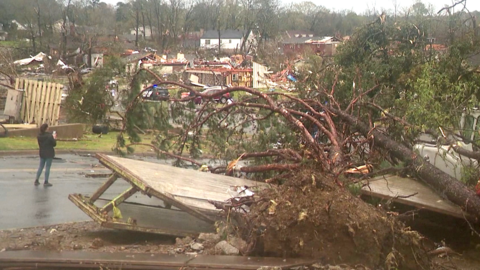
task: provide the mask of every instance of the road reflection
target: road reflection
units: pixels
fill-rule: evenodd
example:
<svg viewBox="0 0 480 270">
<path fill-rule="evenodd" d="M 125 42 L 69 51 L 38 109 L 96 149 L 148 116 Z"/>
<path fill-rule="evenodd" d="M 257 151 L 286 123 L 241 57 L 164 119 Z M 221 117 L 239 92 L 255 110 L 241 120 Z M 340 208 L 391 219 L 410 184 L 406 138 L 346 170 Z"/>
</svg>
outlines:
<svg viewBox="0 0 480 270">
<path fill-rule="evenodd" d="M 51 215 L 51 207 L 56 207 L 51 205 L 52 201 L 54 201 L 48 198 L 52 195 L 51 191 L 52 187 L 45 188 L 42 184 L 38 186 L 34 186 L 32 210 L 35 211 L 34 215 L 34 223 L 38 223 L 39 225 L 48 224 L 49 219 Z"/>
</svg>

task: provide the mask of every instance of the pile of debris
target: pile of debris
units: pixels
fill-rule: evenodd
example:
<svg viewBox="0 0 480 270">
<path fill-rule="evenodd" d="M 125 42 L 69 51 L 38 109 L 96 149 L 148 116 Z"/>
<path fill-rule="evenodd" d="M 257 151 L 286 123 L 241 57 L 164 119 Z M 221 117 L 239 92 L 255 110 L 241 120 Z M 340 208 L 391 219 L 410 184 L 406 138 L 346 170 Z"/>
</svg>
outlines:
<svg viewBox="0 0 480 270">
<path fill-rule="evenodd" d="M 221 235 L 214 233 L 202 233 L 195 239 L 190 237 L 180 238 L 176 238 L 175 248 L 173 250 L 175 254 L 188 254 L 193 255 L 197 254 L 212 255 L 243 255 L 247 249 L 247 243 L 241 238 L 229 235 L 226 239 L 222 240 Z"/>
</svg>

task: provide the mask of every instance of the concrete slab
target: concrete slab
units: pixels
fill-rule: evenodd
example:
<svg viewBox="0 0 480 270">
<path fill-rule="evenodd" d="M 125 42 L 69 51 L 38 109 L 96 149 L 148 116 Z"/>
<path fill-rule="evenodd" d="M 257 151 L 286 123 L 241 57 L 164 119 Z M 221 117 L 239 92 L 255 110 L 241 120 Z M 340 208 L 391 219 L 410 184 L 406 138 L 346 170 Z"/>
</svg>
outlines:
<svg viewBox="0 0 480 270">
<path fill-rule="evenodd" d="M 266 257 L 219 256 L 209 255 L 175 255 L 140 253 L 105 253 L 99 252 L 95 253 L 89 252 L 53 252 L 31 251 L 7 251 L 0 254 L 0 268 L 13 267 L 35 267 L 35 269 L 42 269 L 47 266 L 50 269 L 76 269 L 80 268 L 93 269 L 135 269 L 239 269 L 237 270 L 258 269 L 264 266 L 264 269 L 289 269 L 297 266 L 313 264 L 314 260 L 296 259 L 287 259 Z"/>
<path fill-rule="evenodd" d="M 36 269 L 56 269 L 66 269 L 70 268 L 79 269 L 88 269 L 92 268 L 97 269 L 150 269 L 146 266 L 153 266 L 157 269 L 171 269 L 180 267 L 186 264 L 193 257 L 186 255 L 176 255 L 172 256 L 164 254 L 146 254 L 138 253 L 134 254 L 124 253 L 84 252 L 59 252 L 37 251 L 9 251 L 0 253 L 0 269 L 15 267 L 29 267 L 33 264 Z"/>
</svg>

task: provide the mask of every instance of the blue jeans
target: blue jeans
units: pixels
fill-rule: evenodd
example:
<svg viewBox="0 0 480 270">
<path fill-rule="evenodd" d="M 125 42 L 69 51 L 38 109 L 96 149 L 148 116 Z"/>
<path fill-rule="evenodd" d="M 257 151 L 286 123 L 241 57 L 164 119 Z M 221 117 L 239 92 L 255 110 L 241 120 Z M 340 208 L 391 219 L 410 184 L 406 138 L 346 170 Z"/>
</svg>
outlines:
<svg viewBox="0 0 480 270">
<path fill-rule="evenodd" d="M 48 183 L 49 176 L 50 172 L 50 168 L 53 160 L 53 158 L 40 158 L 40 163 L 39 167 L 37 171 L 36 177 L 36 181 L 39 181 L 39 179 L 44 168 L 45 167 L 45 183 Z M 46 165 L 46 167 L 44 166 Z"/>
</svg>

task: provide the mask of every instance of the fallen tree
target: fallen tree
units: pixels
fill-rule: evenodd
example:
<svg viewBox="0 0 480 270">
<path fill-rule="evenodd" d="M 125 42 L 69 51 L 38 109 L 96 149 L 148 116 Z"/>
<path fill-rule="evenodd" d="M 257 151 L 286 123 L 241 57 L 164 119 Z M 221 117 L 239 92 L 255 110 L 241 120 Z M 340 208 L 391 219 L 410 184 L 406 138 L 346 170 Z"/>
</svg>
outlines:
<svg viewBox="0 0 480 270">
<path fill-rule="evenodd" d="M 332 110 L 333 113 L 351 125 L 351 128 L 358 130 L 365 136 L 371 137 L 377 146 L 388 150 L 388 152 L 400 160 L 404 161 L 421 180 L 429 186 L 433 188 L 436 192 L 452 202 L 460 206 L 463 210 L 471 215 L 477 222 L 480 217 L 480 197 L 470 188 L 455 178 L 445 173 L 409 148 L 392 140 L 381 132 L 371 128 L 356 118 L 342 111 Z"/>
<path fill-rule="evenodd" d="M 191 115 L 181 114 L 184 122 L 180 131 L 168 139 L 172 142 L 168 149 L 160 138 L 169 134 L 167 129 L 159 129 L 155 141 L 148 143 L 133 142 L 127 145 L 124 140 L 119 139 L 119 149 L 139 144 L 153 146 L 158 154 L 199 165 L 190 157 L 183 157 L 182 150 L 201 147 L 201 143 L 211 142 L 208 138 L 222 137 L 227 143 L 223 143 L 224 153 L 232 154 L 223 170 L 209 169 L 213 171 L 230 173 L 234 171 L 254 174 L 253 178 L 280 185 L 260 194 L 260 200 L 248 203 L 252 210 L 248 215 L 236 215 L 238 221 L 244 224 L 238 228 L 251 245 L 245 252 L 265 255 L 323 257 L 327 263 L 340 263 L 363 264 L 369 267 L 376 267 L 380 265 L 401 266 L 405 269 L 429 268 L 429 262 L 423 237 L 406 229 L 383 211 L 360 201 L 345 188 L 352 181 L 343 172 L 362 161 L 373 163 L 375 158 L 386 153 L 413 165 L 421 176 L 430 172 L 422 168 L 431 166 L 421 158 L 417 158 L 413 151 L 376 130 L 353 115 L 317 100 L 300 98 L 280 93 L 267 93 L 244 87 L 231 87 L 222 91 L 233 93 L 245 92 L 251 94 L 230 104 L 218 104 L 213 101 L 207 101 L 199 107 L 189 108 L 192 99 L 173 99 L 174 104 L 183 104 L 183 113 L 191 111 Z M 472 194 L 462 183 L 449 177 L 435 168 L 429 170 L 445 177 L 451 186 L 464 188 L 467 192 L 457 194 L 456 200 L 468 206 L 467 211 L 476 216 L 475 204 L 479 201 L 476 197 L 464 197 Z M 277 133 L 284 128 L 288 129 L 296 140 L 282 140 L 275 150 L 271 144 L 278 141 L 278 135 L 265 144 L 263 134 Z M 125 117 L 135 117 L 136 108 L 150 104 L 139 102 L 139 94 L 130 105 Z M 253 166 L 236 167 L 239 160 L 257 160 Z M 134 136 L 136 128 L 126 121 L 125 130 Z M 278 126 L 262 127 L 263 121 L 274 121 Z M 172 84 L 149 72 L 160 84 Z M 189 86 L 176 84 L 200 96 L 199 92 Z M 246 123 L 253 129 L 250 135 L 244 130 Z M 344 247 L 350 241 L 356 243 L 348 248 Z M 369 250 L 368 256 L 357 251 Z M 313 133 L 312 124 L 320 131 Z M 331 98 L 329 104 L 335 104 L 335 99 Z M 446 181 L 443 189 L 448 192 Z M 246 120 L 238 115 L 247 115 Z"/>
<path fill-rule="evenodd" d="M 235 96 L 232 103 L 222 104 L 215 101 L 214 96 L 203 93 L 197 88 L 178 82 L 166 81 L 150 70 L 140 69 L 132 81 L 123 124 L 124 132 L 118 138 L 116 149 L 120 154 L 133 150 L 133 146 L 151 146 L 160 157 L 175 158 L 177 167 L 189 163 L 210 171 L 246 177 L 275 184 L 272 188 L 261 194 L 258 200 L 247 202 L 252 210 L 249 214 L 236 214 L 241 226 L 242 235 L 250 240 L 249 252 L 257 252 L 267 255 L 276 255 L 324 257 L 326 262 L 339 262 L 338 256 L 348 263 L 363 263 L 369 267 L 385 266 L 406 269 L 429 268 L 422 236 L 409 231 L 385 212 L 359 200 L 349 189 L 358 179 L 349 177 L 345 172 L 361 165 L 367 165 L 372 174 L 390 168 L 409 171 L 442 195 L 462 208 L 475 219 L 480 218 L 480 200 L 468 186 L 437 169 L 412 150 L 415 138 L 426 130 L 441 127 L 445 130 L 459 131 L 458 117 L 468 105 L 474 103 L 479 88 L 477 75 L 464 66 L 458 50 L 463 44 L 452 44 L 448 54 L 434 57 L 425 52 L 426 38 L 422 28 L 410 21 L 390 23 L 382 17 L 358 32 L 341 48 L 335 62 L 311 55 L 297 73 L 297 93 L 266 92 L 246 87 L 229 87 L 214 95 L 229 94 Z M 147 78 L 152 84 L 174 86 L 180 90 L 166 102 L 143 102 L 141 85 Z M 205 152 L 223 163 L 221 167 L 214 168 L 196 160 Z M 151 142 L 142 142 L 137 130 L 152 130 L 153 136 Z M 369 250 L 373 253 L 366 256 L 357 250 Z M 193 93 L 182 98 L 181 92 Z M 248 165 L 240 165 L 241 161 L 250 161 Z M 194 104 L 196 99 L 202 100 L 200 105 Z M 353 245 L 346 247 L 350 240 Z M 473 45 L 477 40 L 469 40 Z"/>
</svg>

